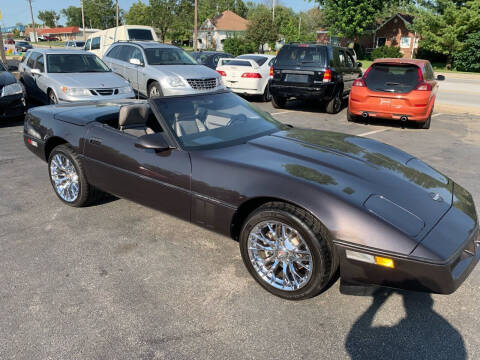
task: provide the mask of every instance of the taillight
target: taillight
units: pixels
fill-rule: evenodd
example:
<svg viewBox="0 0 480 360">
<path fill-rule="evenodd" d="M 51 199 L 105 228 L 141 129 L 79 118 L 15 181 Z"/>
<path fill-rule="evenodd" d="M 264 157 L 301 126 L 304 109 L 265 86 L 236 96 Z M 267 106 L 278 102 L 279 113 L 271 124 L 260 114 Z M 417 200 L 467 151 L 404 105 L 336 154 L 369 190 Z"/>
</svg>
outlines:
<svg viewBox="0 0 480 360">
<path fill-rule="evenodd" d="M 323 76 L 323 82 L 330 82 L 332 79 L 332 73 L 330 69 L 326 69 Z"/>
<path fill-rule="evenodd" d="M 243 73 L 241 77 L 244 78 L 262 78 L 261 74 L 257 73 Z"/>
<path fill-rule="evenodd" d="M 420 81 L 415 89 L 415 90 L 420 91 L 431 91 L 432 89 L 431 85 L 428 83 L 422 80 L 423 81 Z"/>
<path fill-rule="evenodd" d="M 273 78 L 274 74 L 274 71 L 273 66 L 271 66 L 269 72 L 269 77 L 272 78 Z"/>
<path fill-rule="evenodd" d="M 358 78 L 353 81 L 352 86 L 362 87 L 366 87 L 366 85 L 363 79 L 364 78 Z"/>
<path fill-rule="evenodd" d="M 217 70 L 217 74 L 218 73 L 222 76 L 226 76 L 226 72 L 225 72 L 221 70 Z"/>
</svg>

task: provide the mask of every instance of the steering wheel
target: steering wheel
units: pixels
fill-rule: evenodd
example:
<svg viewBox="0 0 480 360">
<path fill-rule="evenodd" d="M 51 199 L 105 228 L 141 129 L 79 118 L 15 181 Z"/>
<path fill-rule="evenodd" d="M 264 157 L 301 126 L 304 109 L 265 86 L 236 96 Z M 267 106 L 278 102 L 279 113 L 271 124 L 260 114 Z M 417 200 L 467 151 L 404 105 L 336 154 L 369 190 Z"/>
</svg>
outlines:
<svg viewBox="0 0 480 360">
<path fill-rule="evenodd" d="M 235 114 L 237 115 L 233 115 L 230 120 L 227 124 L 227 126 L 231 126 L 237 123 L 243 123 L 247 122 L 247 116 L 243 114 Z"/>
</svg>

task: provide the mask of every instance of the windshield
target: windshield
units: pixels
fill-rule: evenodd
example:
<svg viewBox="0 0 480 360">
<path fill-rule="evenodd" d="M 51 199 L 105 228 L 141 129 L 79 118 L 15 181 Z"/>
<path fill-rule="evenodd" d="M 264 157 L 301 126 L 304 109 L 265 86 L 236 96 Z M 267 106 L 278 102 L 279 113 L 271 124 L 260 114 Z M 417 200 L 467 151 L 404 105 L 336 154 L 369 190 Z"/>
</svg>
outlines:
<svg viewBox="0 0 480 360">
<path fill-rule="evenodd" d="M 365 80 L 366 85 L 370 90 L 377 91 L 386 92 L 407 93 L 414 89 L 418 83 L 418 76 L 419 68 L 414 65 L 401 65 L 379 64 L 374 64 L 371 68 Z"/>
<path fill-rule="evenodd" d="M 81 41 L 77 41 L 76 43 L 75 41 L 75 46 L 78 47 L 84 47 L 85 43 L 86 42 Z"/>
<path fill-rule="evenodd" d="M 223 61 L 223 64 L 226 65 L 228 64 L 230 66 L 241 66 L 250 67 L 252 66 L 250 62 L 243 60 L 238 60 L 232 59 L 234 60 Z"/>
<path fill-rule="evenodd" d="M 196 60 L 189 55 L 184 51 L 180 49 L 174 48 L 151 48 L 145 49 L 145 53 L 147 60 L 148 64 L 153 65 L 194 65 L 198 64 Z"/>
<path fill-rule="evenodd" d="M 141 40 L 139 41 L 146 40 L 154 40 L 153 38 L 152 31 L 149 29 L 128 29 L 129 40 Z"/>
<path fill-rule="evenodd" d="M 316 65 L 327 66 L 326 62 L 327 56 L 326 48 L 322 46 L 284 46 L 280 51 L 276 59 L 277 65 L 306 65 L 304 66 L 312 65 Z"/>
<path fill-rule="evenodd" d="M 160 97 L 153 100 L 166 122 L 184 149 L 188 150 L 209 149 L 234 145 L 246 142 L 251 139 L 287 129 L 287 127 L 274 119 L 269 114 L 262 111 L 233 93 L 228 92 L 206 95 L 196 95 L 167 99 Z"/>
<path fill-rule="evenodd" d="M 47 57 L 47 69 L 48 73 L 82 73 L 105 72 L 111 71 L 109 69 L 97 56 L 88 54 L 49 54 Z"/>
</svg>

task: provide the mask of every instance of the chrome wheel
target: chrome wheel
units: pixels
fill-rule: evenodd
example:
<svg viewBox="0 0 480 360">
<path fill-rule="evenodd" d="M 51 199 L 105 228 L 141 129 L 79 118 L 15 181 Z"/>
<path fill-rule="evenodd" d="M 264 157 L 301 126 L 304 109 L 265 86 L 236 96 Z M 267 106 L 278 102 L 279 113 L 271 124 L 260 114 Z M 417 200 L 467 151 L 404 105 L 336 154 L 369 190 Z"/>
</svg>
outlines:
<svg viewBox="0 0 480 360">
<path fill-rule="evenodd" d="M 49 94 L 49 103 L 52 104 L 57 104 L 58 102 L 58 101 L 54 92 L 52 91 L 50 91 Z"/>
<path fill-rule="evenodd" d="M 294 291 L 299 289 L 306 285 L 311 277 L 313 269 L 313 262 L 311 253 L 307 244 L 298 231 L 288 225 L 281 222 L 273 221 L 265 221 L 256 225 L 249 234 L 248 239 L 248 255 L 255 271 L 264 281 L 275 288 L 287 291 Z"/>
<path fill-rule="evenodd" d="M 160 96 L 160 94 L 159 90 L 156 86 L 152 86 L 150 90 L 150 97 L 156 97 Z"/>
<path fill-rule="evenodd" d="M 67 202 L 74 202 L 78 197 L 80 188 L 78 175 L 74 165 L 72 163 L 65 155 L 58 153 L 52 157 L 50 164 L 50 174 L 56 191 L 63 200 Z"/>
</svg>

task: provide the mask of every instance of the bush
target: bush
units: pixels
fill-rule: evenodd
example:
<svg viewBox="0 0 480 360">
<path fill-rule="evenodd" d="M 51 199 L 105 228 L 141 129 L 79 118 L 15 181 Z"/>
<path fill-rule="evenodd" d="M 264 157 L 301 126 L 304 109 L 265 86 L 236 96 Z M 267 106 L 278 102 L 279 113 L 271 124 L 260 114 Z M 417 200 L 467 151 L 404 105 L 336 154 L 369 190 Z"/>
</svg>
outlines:
<svg viewBox="0 0 480 360">
<path fill-rule="evenodd" d="M 398 47 L 386 46 L 382 46 L 384 47 L 379 47 L 374 49 L 371 54 L 372 61 L 378 58 L 400 58 L 403 56 Z"/>
<path fill-rule="evenodd" d="M 456 70 L 470 72 L 480 72 L 480 32 L 476 32 L 468 35 L 465 43 L 464 50 L 463 50 L 454 56 L 454 66 Z"/>
<path fill-rule="evenodd" d="M 429 60 L 432 64 L 435 63 L 444 64 L 444 66 L 447 62 L 447 55 L 440 53 L 424 49 L 424 48 L 420 47 L 417 52 L 415 56 L 418 59 L 422 59 Z"/>
<path fill-rule="evenodd" d="M 242 37 L 235 36 L 225 39 L 223 46 L 223 50 L 226 52 L 236 56 L 244 54 L 258 52 L 254 43 Z"/>
</svg>

